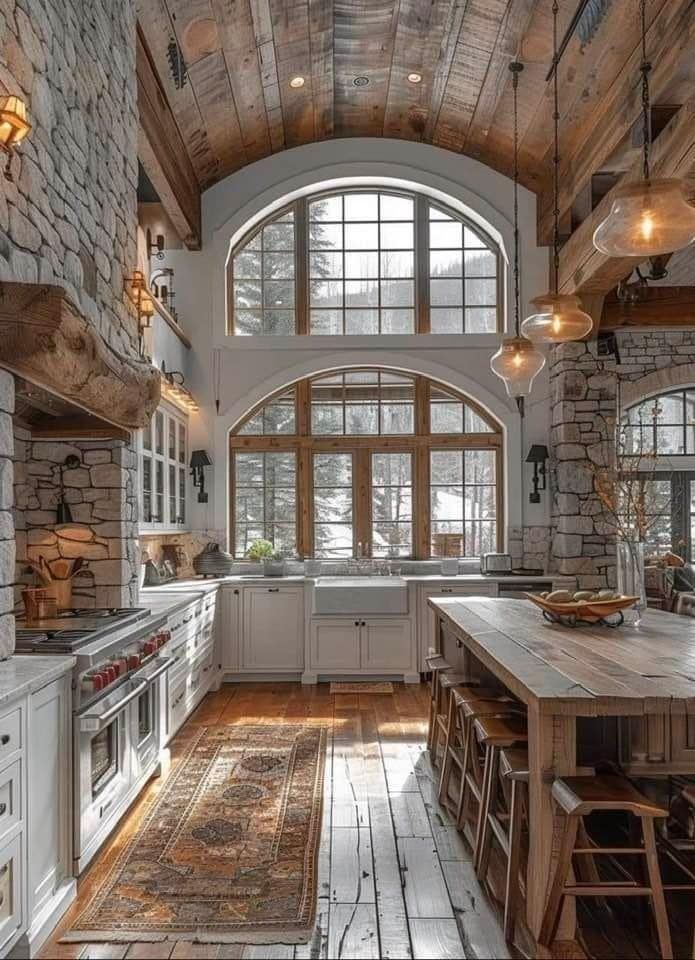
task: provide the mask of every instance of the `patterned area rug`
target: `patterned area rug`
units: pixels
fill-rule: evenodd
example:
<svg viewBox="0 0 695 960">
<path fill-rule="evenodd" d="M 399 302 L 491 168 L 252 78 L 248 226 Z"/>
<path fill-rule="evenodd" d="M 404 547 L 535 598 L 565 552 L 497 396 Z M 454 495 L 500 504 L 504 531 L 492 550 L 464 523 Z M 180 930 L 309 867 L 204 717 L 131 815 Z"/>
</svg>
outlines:
<svg viewBox="0 0 695 960">
<path fill-rule="evenodd" d="M 128 842 L 93 897 L 63 941 L 129 941 L 194 940 L 201 942 L 306 942 L 311 937 L 316 904 L 316 866 L 320 829 L 327 730 L 323 726 L 271 725 L 201 727 L 184 758 L 146 811 L 138 830 Z"/>
<path fill-rule="evenodd" d="M 331 682 L 330 687 L 330 694 L 392 694 L 394 691 L 392 682 Z"/>
</svg>

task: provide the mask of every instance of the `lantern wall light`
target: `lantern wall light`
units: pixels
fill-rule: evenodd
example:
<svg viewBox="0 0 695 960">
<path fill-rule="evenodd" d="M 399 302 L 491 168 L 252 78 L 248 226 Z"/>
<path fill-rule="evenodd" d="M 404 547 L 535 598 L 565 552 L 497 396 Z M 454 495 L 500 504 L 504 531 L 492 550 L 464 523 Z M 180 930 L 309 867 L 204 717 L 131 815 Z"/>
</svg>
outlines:
<svg viewBox="0 0 695 960">
<path fill-rule="evenodd" d="M 27 120 L 26 105 L 20 97 L 13 95 L 0 98 L 0 148 L 7 156 L 4 175 L 7 180 L 12 181 L 11 162 L 16 148 L 24 139 L 31 130 L 31 126 Z"/>
</svg>

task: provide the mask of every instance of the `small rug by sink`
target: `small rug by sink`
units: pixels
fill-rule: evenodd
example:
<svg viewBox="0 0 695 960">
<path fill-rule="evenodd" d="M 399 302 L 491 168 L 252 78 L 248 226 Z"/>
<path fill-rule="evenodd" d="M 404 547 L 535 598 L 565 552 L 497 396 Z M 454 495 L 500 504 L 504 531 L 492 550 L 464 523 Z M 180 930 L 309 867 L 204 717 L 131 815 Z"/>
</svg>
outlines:
<svg viewBox="0 0 695 960">
<path fill-rule="evenodd" d="M 317 855 L 320 831 L 327 727 L 272 724 L 263 725 L 201 727 L 188 751 L 143 816 L 140 824 L 64 940 L 113 942 L 181 940 L 204 942 L 307 942 L 312 935 L 317 897 Z"/>
<path fill-rule="evenodd" d="M 392 682 L 331 682 L 330 687 L 330 694 L 392 694 L 394 691 Z"/>
</svg>

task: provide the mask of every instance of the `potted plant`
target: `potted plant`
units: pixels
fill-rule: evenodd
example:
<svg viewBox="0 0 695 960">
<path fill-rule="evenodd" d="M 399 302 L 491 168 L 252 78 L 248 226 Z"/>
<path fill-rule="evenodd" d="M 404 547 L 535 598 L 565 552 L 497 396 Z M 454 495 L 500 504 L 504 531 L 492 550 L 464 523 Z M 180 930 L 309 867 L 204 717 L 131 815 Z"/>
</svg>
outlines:
<svg viewBox="0 0 695 960">
<path fill-rule="evenodd" d="M 260 562 L 263 564 L 263 568 L 264 576 L 282 576 L 284 572 L 284 559 L 281 552 L 275 550 L 274 546 L 270 541 L 260 538 L 253 541 L 249 547 L 246 555 L 249 560 Z"/>
</svg>

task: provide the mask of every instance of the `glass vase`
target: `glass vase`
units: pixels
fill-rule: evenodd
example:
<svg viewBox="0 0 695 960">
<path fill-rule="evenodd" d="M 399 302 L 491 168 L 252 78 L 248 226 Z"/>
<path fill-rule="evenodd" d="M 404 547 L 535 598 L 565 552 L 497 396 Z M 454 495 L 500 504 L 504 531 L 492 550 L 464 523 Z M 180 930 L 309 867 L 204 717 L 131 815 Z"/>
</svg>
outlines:
<svg viewBox="0 0 695 960">
<path fill-rule="evenodd" d="M 638 624 L 642 618 L 647 608 L 644 561 L 644 542 L 634 540 L 618 540 L 616 545 L 617 575 L 617 591 L 624 596 L 632 596 L 640 598 L 633 607 L 623 610 L 625 622 Z"/>
</svg>

